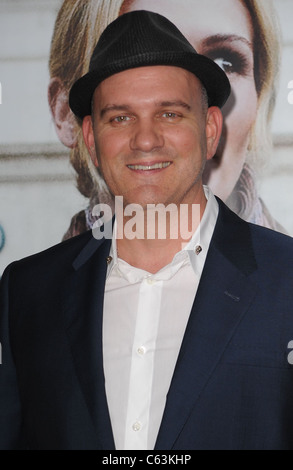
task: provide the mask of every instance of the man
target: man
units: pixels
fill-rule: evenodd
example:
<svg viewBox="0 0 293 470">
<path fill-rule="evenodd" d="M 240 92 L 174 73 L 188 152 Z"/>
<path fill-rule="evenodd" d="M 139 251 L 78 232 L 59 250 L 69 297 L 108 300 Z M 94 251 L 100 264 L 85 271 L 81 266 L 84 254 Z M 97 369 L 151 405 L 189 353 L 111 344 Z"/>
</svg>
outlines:
<svg viewBox="0 0 293 470">
<path fill-rule="evenodd" d="M 71 91 L 70 107 L 83 122 L 84 139 L 93 162 L 99 167 L 112 193 L 123 200 L 122 215 L 115 217 L 112 241 L 107 238 L 97 240 L 103 229 L 77 237 L 32 257 L 12 264 L 6 270 L 1 283 L 1 327 L 2 363 L 0 370 L 0 447 L 6 449 L 143 449 L 172 450 L 213 449 L 293 449 L 292 361 L 290 352 L 293 336 L 292 311 L 293 239 L 242 221 L 202 185 L 202 174 L 205 163 L 215 152 L 220 136 L 222 121 L 220 109 L 229 95 L 230 87 L 225 74 L 209 59 L 199 56 L 174 25 L 160 15 L 139 11 L 123 15 L 107 27 L 93 53 L 89 73 L 76 82 Z M 179 228 L 175 237 L 172 231 L 176 221 L 192 232 L 187 239 Z M 166 208 L 165 219 L 166 236 L 160 237 L 160 217 Z M 135 220 L 137 226 L 129 230 L 134 208 L 143 215 Z M 192 216 L 194 207 L 199 207 L 199 221 Z M 150 217 L 157 208 L 159 216 L 157 220 Z"/>
</svg>

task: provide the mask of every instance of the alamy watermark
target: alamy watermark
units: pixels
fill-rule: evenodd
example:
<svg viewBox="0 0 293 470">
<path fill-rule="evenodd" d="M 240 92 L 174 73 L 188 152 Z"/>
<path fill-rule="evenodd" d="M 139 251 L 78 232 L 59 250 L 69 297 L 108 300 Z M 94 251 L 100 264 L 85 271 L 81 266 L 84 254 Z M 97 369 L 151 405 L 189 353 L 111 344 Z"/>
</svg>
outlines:
<svg viewBox="0 0 293 470">
<path fill-rule="evenodd" d="M 199 226 L 200 218 L 200 204 L 181 204 L 178 206 L 175 204 L 163 205 L 165 204 L 148 204 L 144 207 L 139 204 L 129 204 L 124 206 L 122 196 L 116 196 L 114 208 L 117 229 L 116 236 L 117 239 L 125 238 L 129 240 L 137 239 L 160 240 L 168 239 L 188 241 Z M 92 213 L 97 219 L 93 226 L 92 231 L 94 238 L 99 240 L 103 238 L 112 239 L 112 226 L 111 222 L 113 215 L 112 208 L 107 204 L 97 204 L 93 209 Z"/>
</svg>

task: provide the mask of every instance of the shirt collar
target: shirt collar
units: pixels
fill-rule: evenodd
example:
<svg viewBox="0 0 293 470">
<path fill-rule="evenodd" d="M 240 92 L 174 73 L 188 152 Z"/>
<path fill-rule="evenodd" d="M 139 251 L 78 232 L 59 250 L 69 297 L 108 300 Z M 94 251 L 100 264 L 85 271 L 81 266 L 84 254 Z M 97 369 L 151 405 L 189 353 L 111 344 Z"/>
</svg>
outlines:
<svg viewBox="0 0 293 470">
<path fill-rule="evenodd" d="M 191 239 L 184 249 L 188 251 L 190 262 L 196 275 L 199 275 L 202 271 L 212 237 L 215 227 L 219 211 L 219 207 L 216 199 L 211 190 L 206 186 L 204 186 L 205 195 L 207 200 L 207 204 L 199 226 Z M 179 254 L 177 253 L 175 257 Z"/>
<path fill-rule="evenodd" d="M 181 251 L 176 253 L 171 263 L 167 266 L 163 268 L 157 273 L 151 276 L 160 280 L 166 280 L 172 277 L 178 270 L 183 265 L 189 262 L 194 270 L 196 276 L 200 277 L 205 261 L 217 219 L 219 210 L 218 204 L 214 195 L 208 187 L 204 186 L 205 195 L 207 200 L 207 204 L 202 218 L 200 224 L 191 239 Z M 127 279 L 131 283 L 139 282 L 143 278 L 149 275 L 147 272 L 129 265 L 124 261 L 118 258 L 116 239 L 116 220 L 113 229 L 113 235 L 109 258 L 110 262 L 108 266 L 107 279 L 114 270 Z"/>
</svg>

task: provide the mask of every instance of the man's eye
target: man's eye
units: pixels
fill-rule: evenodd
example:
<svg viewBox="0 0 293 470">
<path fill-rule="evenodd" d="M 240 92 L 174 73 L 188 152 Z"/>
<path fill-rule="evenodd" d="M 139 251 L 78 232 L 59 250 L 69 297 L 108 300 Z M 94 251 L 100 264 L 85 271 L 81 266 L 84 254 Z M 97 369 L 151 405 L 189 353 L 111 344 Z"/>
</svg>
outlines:
<svg viewBox="0 0 293 470">
<path fill-rule="evenodd" d="M 178 115 L 175 113 L 171 112 L 167 112 L 163 114 L 163 117 L 165 117 L 169 119 L 172 119 L 177 118 Z"/>
<path fill-rule="evenodd" d="M 112 120 L 115 122 L 120 123 L 128 121 L 130 118 L 127 116 L 120 116 L 116 117 Z"/>
</svg>

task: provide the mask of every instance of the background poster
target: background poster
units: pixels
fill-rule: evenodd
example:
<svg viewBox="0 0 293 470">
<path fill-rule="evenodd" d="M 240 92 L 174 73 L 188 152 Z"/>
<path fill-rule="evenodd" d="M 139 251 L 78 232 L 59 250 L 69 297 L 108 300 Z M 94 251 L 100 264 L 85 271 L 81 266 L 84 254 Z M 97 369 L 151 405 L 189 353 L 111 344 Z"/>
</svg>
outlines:
<svg viewBox="0 0 293 470">
<path fill-rule="evenodd" d="M 271 222 L 293 236 L 293 38 L 293 0 L 274 0 L 275 15 L 268 8 L 269 0 L 244 1 L 240 0 L 130 0 L 67 0 L 56 51 L 63 47 L 63 53 L 58 64 L 70 82 L 79 71 L 75 69 L 71 45 L 77 42 L 77 24 L 84 35 L 81 49 L 76 53 L 79 58 L 85 51 L 89 54 L 99 30 L 105 26 L 109 18 L 114 19 L 121 9 L 142 8 L 158 11 L 173 20 L 186 36 L 226 69 L 235 87 L 234 97 L 226 111 L 226 137 L 225 157 L 216 161 L 216 168 L 210 169 L 211 187 L 245 217 L 268 226 Z M 55 124 L 48 104 L 49 64 L 50 47 L 55 21 L 63 0 L 0 0 L 0 253 L 0 275 L 8 263 L 46 248 L 60 241 L 69 227 L 72 216 L 89 206 L 88 180 L 77 187 L 75 170 L 70 162 L 70 148 L 76 144 L 72 135 L 77 129 L 66 112 L 66 94 L 58 81 L 51 82 L 50 95 L 55 118 Z M 261 158 L 253 154 L 251 142 L 245 138 L 260 108 L 263 114 L 256 131 L 261 150 Z M 273 76 L 277 69 L 279 73 L 276 101 L 273 111 L 271 131 L 267 124 L 267 118 L 272 106 Z M 249 41 L 238 40 L 250 36 L 253 48 L 255 90 L 251 88 L 249 57 Z M 276 62 L 262 64 L 264 43 L 268 54 Z M 274 144 L 270 156 L 265 143 L 269 133 Z M 277 32 L 272 30 L 278 17 L 282 38 L 277 41 Z M 237 185 L 237 200 L 233 201 L 228 197 Z M 260 92 L 265 98 L 260 106 Z M 247 155 L 243 150 L 246 142 Z M 87 68 L 85 56 L 83 67 Z M 276 51 L 279 43 L 280 54 Z M 61 144 L 60 137 L 67 145 Z"/>
</svg>

